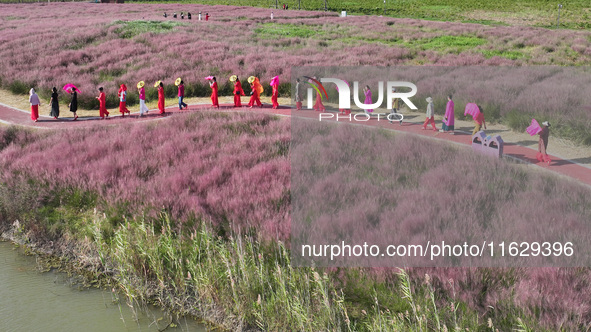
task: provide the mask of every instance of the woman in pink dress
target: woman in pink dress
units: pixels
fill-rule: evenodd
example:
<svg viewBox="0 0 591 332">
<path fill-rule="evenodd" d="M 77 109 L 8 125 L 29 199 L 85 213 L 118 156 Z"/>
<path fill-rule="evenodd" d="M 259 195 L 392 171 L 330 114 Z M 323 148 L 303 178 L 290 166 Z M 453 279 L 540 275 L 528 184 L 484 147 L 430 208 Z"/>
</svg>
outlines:
<svg viewBox="0 0 591 332">
<path fill-rule="evenodd" d="M 452 95 L 448 95 L 448 102 L 446 107 L 446 111 L 444 117 L 442 128 L 439 132 L 448 132 L 453 135 L 454 133 L 455 114 L 454 113 L 454 103 L 452 99 Z"/>
<path fill-rule="evenodd" d="M 365 98 L 364 104 L 373 104 L 372 98 L 372 94 L 370 89 L 368 85 L 367 84 L 364 88 L 364 92 Z M 365 113 L 369 113 L 373 112 L 373 109 L 367 109 L 366 108 Z"/>
</svg>

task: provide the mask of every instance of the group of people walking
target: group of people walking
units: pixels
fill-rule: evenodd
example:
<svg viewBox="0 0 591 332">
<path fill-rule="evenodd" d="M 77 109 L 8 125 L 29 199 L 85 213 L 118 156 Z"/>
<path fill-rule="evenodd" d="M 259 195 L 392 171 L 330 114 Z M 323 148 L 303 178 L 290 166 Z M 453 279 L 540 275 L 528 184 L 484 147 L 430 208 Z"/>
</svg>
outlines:
<svg viewBox="0 0 591 332">
<path fill-rule="evenodd" d="M 263 107 L 260 97 L 264 89 L 258 77 L 250 76 L 247 80 L 251 88 L 251 96 L 248 105 L 251 108 L 255 106 L 259 107 Z M 117 94 L 119 101 L 119 111 L 122 117 L 131 113 L 127 106 L 128 93 L 128 89 L 125 84 L 121 84 Z M 241 97 L 245 95 L 242 85 L 239 79 L 236 75 L 232 75 L 229 80 L 234 86 L 234 107 L 242 107 Z M 29 101 L 31 108 L 31 119 L 37 123 L 39 116 L 39 107 L 41 104 L 39 96 L 32 87 L 30 91 Z M 146 102 L 145 82 L 140 80 L 137 84 L 139 99 L 139 117 L 143 116 L 149 112 Z M 78 93 L 80 92 L 75 86 L 71 85 L 71 87 L 66 86 L 65 89 L 72 97 L 68 106 L 74 116 L 73 120 L 77 120 L 78 100 Z M 59 99 L 57 87 L 53 87 L 50 102 L 50 116 L 57 120 L 60 116 Z M 107 109 L 106 104 L 106 94 L 103 87 L 98 87 L 99 94 L 96 98 L 99 103 L 99 115 L 101 119 L 107 119 L 110 114 Z M 215 76 L 209 76 L 205 78 L 209 83 L 211 90 L 211 97 L 212 107 L 219 108 L 218 91 L 218 84 Z M 165 115 L 165 98 L 164 83 L 159 80 L 154 85 L 158 93 L 158 110 L 160 115 Z M 188 105 L 184 102 L 185 92 L 185 83 L 180 77 L 174 82 L 178 89 L 178 100 L 179 110 L 187 109 Z M 278 100 L 279 91 L 278 86 L 278 76 L 273 78 L 270 84 L 272 88 L 272 108 L 275 109 L 279 107 Z"/>
<path fill-rule="evenodd" d="M 41 104 L 40 99 L 37 94 L 33 87 L 31 88 L 29 94 L 29 102 L 31 106 L 31 120 L 37 122 L 39 118 L 39 107 Z M 53 86 L 49 104 L 50 108 L 50 116 L 54 118 L 54 119 L 58 119 L 60 112 L 58 97 L 58 91 L 56 87 Z M 67 92 L 71 94 L 71 100 L 68 106 L 70 110 L 74 116 L 73 120 L 77 120 L 78 116 L 77 115 L 78 104 L 77 99 L 77 89 L 71 89 Z"/>
</svg>

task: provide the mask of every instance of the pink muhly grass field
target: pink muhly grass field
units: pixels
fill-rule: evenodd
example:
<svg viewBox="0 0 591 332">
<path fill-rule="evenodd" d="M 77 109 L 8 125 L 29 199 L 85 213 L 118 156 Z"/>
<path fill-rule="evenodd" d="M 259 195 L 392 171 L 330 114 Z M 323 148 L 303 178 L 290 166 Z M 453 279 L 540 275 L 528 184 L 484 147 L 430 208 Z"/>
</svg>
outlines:
<svg viewBox="0 0 591 332">
<path fill-rule="evenodd" d="M 252 230 L 262 238 L 295 241 L 290 234 L 292 204 L 297 215 L 302 201 L 292 201 L 291 195 L 306 195 L 312 203 L 336 202 L 352 190 L 359 190 L 355 201 L 345 203 L 352 208 L 323 227 L 319 224 L 309 229 L 314 232 L 331 231 L 336 226 L 339 231 L 366 235 L 397 232 L 410 239 L 426 232 L 427 220 L 448 221 L 451 231 L 488 213 L 490 221 L 502 217 L 521 224 L 523 215 L 536 214 L 540 224 L 575 225 L 582 217 L 589 221 L 589 190 L 564 179 L 528 172 L 508 163 L 490 160 L 455 148 L 408 136 L 390 136 L 386 139 L 377 131 L 362 131 L 350 126 L 339 126 L 330 140 L 324 139 L 325 132 L 314 126 L 301 126 L 265 115 L 200 113 L 175 116 L 163 122 L 130 124 L 125 126 L 48 132 L 29 132 L 9 127 L 0 129 L 0 166 L 3 170 L 1 181 L 17 192 L 24 182 L 33 181 L 38 189 L 34 197 L 23 197 L 27 209 L 36 209 L 51 190 L 70 187 L 99 192 L 107 205 L 125 204 L 130 215 L 154 215 L 166 209 L 181 223 L 192 216 L 203 217 L 216 225 L 243 232 Z M 521 316 L 525 314 L 537 317 L 544 327 L 577 330 L 590 324 L 591 310 L 588 300 L 591 295 L 590 269 L 584 268 L 414 268 L 409 270 L 415 283 L 421 283 L 426 272 L 430 275 L 442 301 L 458 300 L 479 311 L 483 317 Z M 326 171 L 322 180 L 302 191 L 302 183 L 292 183 L 291 172 L 297 180 L 318 170 Z M 376 192 L 383 189 L 383 179 L 394 173 L 394 181 L 388 189 L 392 196 L 386 201 L 376 201 Z M 397 269 L 375 268 L 373 274 L 387 284 L 394 280 Z M 377 162 L 359 148 L 381 153 L 386 146 L 397 153 L 380 155 L 386 163 Z M 367 175 L 365 182 L 346 182 L 342 177 L 358 173 Z M 397 201 L 397 206 L 389 206 L 382 215 L 374 213 L 383 203 Z M 383 221 L 393 215 L 400 221 L 400 227 L 393 228 Z M 495 197 L 502 197 L 493 204 L 474 207 L 470 200 L 486 203 Z M 368 213 L 376 216 L 371 227 L 363 223 Z M 357 150 L 342 149 L 344 143 Z M 294 125 L 298 135 L 291 137 Z"/>
<path fill-rule="evenodd" d="M 80 97 L 81 107 L 97 107 L 95 98 L 97 86 L 104 86 L 108 96 L 114 96 L 120 83 L 125 83 L 134 90 L 137 81 L 146 80 L 148 98 L 155 98 L 154 81 L 162 79 L 167 86 L 167 95 L 174 97 L 175 90 L 171 83 L 179 76 L 187 83 L 187 96 L 203 96 L 210 93 L 202 78 L 211 74 L 219 77 L 221 93 L 231 93 L 226 79 L 234 73 L 244 80 L 251 75 L 259 76 L 264 84 L 278 74 L 283 82 L 288 82 L 292 66 L 338 65 L 343 66 L 393 66 L 403 64 L 429 64 L 451 66 L 476 65 L 575 65 L 588 64 L 591 56 L 591 39 L 588 31 L 558 30 L 524 27 L 502 27 L 369 16 L 338 17 L 334 14 L 291 10 L 275 12 L 275 20 L 269 18 L 272 9 L 188 4 L 139 4 L 42 3 L 1 5 L 0 66 L 1 86 L 24 93 L 33 85 L 44 96 L 48 96 L 50 87 L 74 83 L 83 91 Z M 191 21 L 161 17 L 165 13 L 189 11 L 194 15 Z M 197 20 L 198 11 L 209 12 L 211 20 L 207 22 Z M 476 46 L 463 47 L 465 41 L 479 41 Z M 143 22 L 149 26 L 134 30 L 132 25 Z M 131 92 L 129 104 L 137 102 L 137 96 Z"/>
<path fill-rule="evenodd" d="M 110 205 L 125 203 L 129 208 L 129 213 L 138 215 L 144 212 L 155 217 L 161 211 L 168 211 L 176 220 L 183 220 L 192 215 L 209 219 L 216 225 L 244 231 L 254 227 L 265 237 L 287 239 L 289 231 L 289 163 L 287 156 L 289 141 L 289 121 L 280 121 L 266 115 L 216 115 L 195 114 L 175 117 L 157 125 L 138 124 L 113 128 L 99 127 L 93 129 L 61 131 L 38 135 L 39 140 L 24 147 L 13 144 L 2 151 L 0 159 L 3 166 L 2 182 L 17 183 L 23 174 L 40 182 L 40 188 L 67 188 L 71 187 L 97 192 Z"/>
<path fill-rule="evenodd" d="M 427 239 L 463 242 L 483 237 L 490 241 L 538 241 L 551 238 L 554 234 L 581 233 L 582 240 L 588 237 L 591 214 L 591 192 L 588 188 L 571 181 L 472 153 L 455 147 L 405 135 L 390 136 L 380 131 L 346 125 L 324 125 L 295 119 L 292 123 L 291 181 L 292 201 L 292 257 L 294 264 L 308 266 L 299 256 L 301 244 L 340 244 L 342 240 L 349 244 L 380 244 L 383 248 L 389 244 L 425 244 Z M 416 283 L 421 283 L 425 274 L 431 276 L 441 299 L 461 301 L 493 320 L 529 315 L 551 330 L 561 327 L 567 330 L 578 330 L 591 325 L 591 307 L 588 300 L 591 295 L 591 272 L 590 268 L 546 268 L 534 267 L 496 268 L 430 268 L 418 267 L 409 269 Z M 378 266 L 411 266 L 421 259 L 397 260 L 401 265 L 379 259 L 349 257 L 347 261 L 328 262 L 321 257 L 313 257 L 315 266 L 368 266 L 378 279 L 387 282 L 394 280 L 397 269 Z M 489 262 L 485 258 L 472 264 L 500 264 L 500 260 Z M 588 251 L 589 245 L 580 245 L 577 250 Z"/>
</svg>

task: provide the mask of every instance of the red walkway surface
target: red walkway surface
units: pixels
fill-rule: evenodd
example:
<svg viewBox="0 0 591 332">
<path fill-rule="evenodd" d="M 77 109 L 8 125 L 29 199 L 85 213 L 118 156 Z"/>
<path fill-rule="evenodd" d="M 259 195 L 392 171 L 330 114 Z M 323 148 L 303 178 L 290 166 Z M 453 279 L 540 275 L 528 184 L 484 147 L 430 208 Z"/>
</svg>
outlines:
<svg viewBox="0 0 591 332">
<path fill-rule="evenodd" d="M 179 111 L 177 105 L 166 108 L 166 116 L 159 115 L 157 110 L 151 110 L 147 116 L 140 117 L 137 112 L 123 118 L 119 115 L 110 117 L 106 120 L 102 120 L 98 117 L 80 117 L 74 122 L 70 117 L 56 120 L 47 116 L 41 116 L 37 122 L 33 122 L 30 118 L 30 112 L 0 104 L 0 122 L 7 124 L 46 129 L 83 128 L 98 125 L 111 125 L 142 121 L 155 121 L 165 119 L 176 114 L 198 111 L 208 112 L 218 110 L 206 105 L 189 105 L 188 109 Z M 552 161 L 550 165 L 538 162 L 536 158 L 537 151 L 530 148 L 514 144 L 509 142 L 505 142 L 504 149 L 504 155 L 517 159 L 572 178 L 591 186 L 591 169 L 579 164 L 551 155 Z M 405 121 L 402 126 L 395 122 L 391 124 L 385 119 L 372 119 L 368 121 L 350 121 L 341 117 L 339 123 L 352 123 L 388 129 L 448 141 L 467 146 L 471 145 L 471 133 L 460 132 L 456 131 L 455 136 L 447 133 L 434 132 L 430 130 L 422 130 L 422 123 Z M 275 110 L 268 105 L 263 108 L 236 108 L 229 104 L 223 104 L 218 111 L 238 112 L 246 112 L 272 114 L 283 116 L 291 116 L 293 110 L 289 107 L 281 107 Z M 293 111 L 294 116 L 317 119 L 320 113 L 309 110 Z M 334 117 L 327 121 L 336 121 Z"/>
</svg>

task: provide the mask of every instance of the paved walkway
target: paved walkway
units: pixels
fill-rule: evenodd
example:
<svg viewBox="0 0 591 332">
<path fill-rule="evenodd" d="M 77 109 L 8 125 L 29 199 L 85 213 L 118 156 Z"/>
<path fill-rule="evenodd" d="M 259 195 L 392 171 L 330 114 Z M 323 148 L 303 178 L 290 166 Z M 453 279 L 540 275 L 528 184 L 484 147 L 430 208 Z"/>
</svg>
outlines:
<svg viewBox="0 0 591 332">
<path fill-rule="evenodd" d="M 6 105 L 0 103 L 0 122 L 5 124 L 47 129 L 82 128 L 98 125 L 111 125 L 141 121 L 155 121 L 165 119 L 176 114 L 194 111 L 218 111 L 208 105 L 189 105 L 188 109 L 179 111 L 177 105 L 166 108 L 166 116 L 159 115 L 157 111 L 151 110 L 147 116 L 140 117 L 137 112 L 123 118 L 119 115 L 110 117 L 106 120 L 102 120 L 98 117 L 80 117 L 74 122 L 70 117 L 56 120 L 47 116 L 41 116 L 37 122 L 31 121 L 29 112 Z M 591 169 L 579 164 L 551 155 L 552 161 L 550 165 L 538 162 L 536 158 L 537 151 L 530 148 L 506 142 L 504 146 L 504 155 L 572 178 L 591 186 Z M 389 129 L 452 142 L 463 145 L 471 145 L 471 133 L 456 131 L 455 136 L 447 133 L 434 132 L 430 130 L 421 130 L 423 123 L 405 121 L 402 126 L 395 122 L 391 124 L 385 119 L 379 120 L 375 118 L 365 122 L 353 122 L 358 124 Z M 292 116 L 292 111 L 290 107 L 281 107 L 275 110 L 268 105 L 263 108 L 236 108 L 229 104 L 222 104 L 219 111 L 238 112 L 242 111 L 247 112 L 274 114 L 284 116 Z M 317 119 L 320 113 L 310 110 L 294 111 L 297 116 Z M 350 122 L 341 117 L 338 122 Z M 328 120 L 335 121 L 336 116 Z"/>
</svg>

